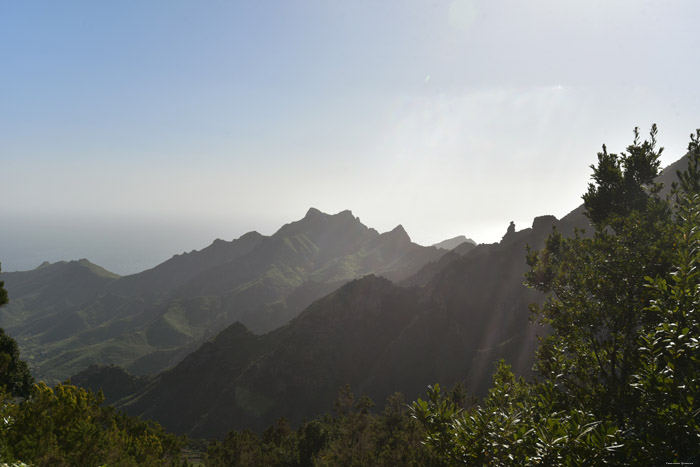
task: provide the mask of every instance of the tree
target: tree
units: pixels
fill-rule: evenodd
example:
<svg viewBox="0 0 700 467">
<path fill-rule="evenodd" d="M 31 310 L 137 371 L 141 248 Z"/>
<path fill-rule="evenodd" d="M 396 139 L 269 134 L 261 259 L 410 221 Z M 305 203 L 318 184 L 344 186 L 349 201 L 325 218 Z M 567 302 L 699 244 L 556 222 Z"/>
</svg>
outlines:
<svg viewBox="0 0 700 467">
<path fill-rule="evenodd" d="M 96 394 L 66 383 L 51 388 L 43 383 L 34 384 L 26 362 L 20 359 L 17 343 L 0 328 L 0 461 L 9 461 L 13 463 L 18 459 L 38 465 L 89 465 L 116 464 L 126 466 L 180 465 L 184 439 L 166 434 L 162 427 L 156 423 L 144 421 L 118 413 L 111 407 L 102 407 L 104 399 L 101 392 Z M 0 281 L 0 305 L 7 304 L 7 293 L 4 288 L 4 283 Z"/>
<path fill-rule="evenodd" d="M 654 294 L 646 285 L 645 277 L 658 277 L 669 270 L 672 243 L 670 203 L 659 195 L 661 185 L 653 182 L 658 173 L 660 149 L 656 149 L 656 126 L 652 126 L 649 141 L 640 142 L 638 128 L 634 132 L 634 141 L 623 154 L 598 153 L 598 166 L 593 166 L 592 182 L 583 197 L 585 210 L 595 231 L 592 237 L 586 237 L 579 232 L 572 238 L 565 238 L 555 231 L 546 241 L 545 248 L 540 251 L 528 251 L 527 262 L 531 269 L 526 275 L 526 284 L 549 295 L 544 304 L 531 306 L 538 322 L 552 328 L 552 334 L 543 340 L 538 351 L 536 369 L 543 377 L 556 380 L 570 400 L 576 400 L 591 408 L 598 417 L 614 419 L 618 426 L 625 427 L 627 417 L 636 405 L 636 393 L 630 390 L 631 379 L 639 365 L 638 330 L 658 321 L 658 314 L 649 307 Z"/>
<path fill-rule="evenodd" d="M 659 173 L 660 159 L 663 148 L 656 149 L 656 136 L 658 132 L 655 123 L 650 129 L 650 139 L 640 143 L 639 128 L 634 128 L 634 139 L 632 145 L 628 146 L 627 151 L 619 154 L 608 153 L 605 144 L 602 152 L 598 153 L 598 164 L 590 166 L 593 171 L 592 177 L 593 181 L 589 183 L 588 190 L 583 196 L 586 214 L 596 228 L 603 226 L 614 226 L 616 219 L 623 219 L 633 211 L 645 212 L 649 207 L 649 202 L 657 197 L 663 185 L 654 182 Z"/>
<path fill-rule="evenodd" d="M 0 387 L 5 387 L 5 390 L 10 392 L 14 397 L 28 397 L 34 381 L 27 364 L 19 356 L 19 349 L 15 340 L 8 335 L 0 327 Z"/>
<path fill-rule="evenodd" d="M 445 465 L 598 465 L 607 464 L 620 465 L 624 459 L 624 454 L 621 450 L 620 431 L 610 423 L 597 420 L 591 413 L 576 407 L 561 409 L 557 407 L 555 394 L 557 390 L 551 382 L 532 384 L 515 378 L 509 366 L 502 361 L 498 365 L 493 377 L 493 386 L 481 404 L 467 411 L 463 411 L 447 396 L 442 393 L 439 385 L 429 388 L 427 401 L 419 399 L 412 406 L 412 414 L 427 429 L 426 443 L 438 454 Z"/>
<path fill-rule="evenodd" d="M 647 278 L 648 286 L 656 295 L 649 308 L 660 317 L 659 322 L 644 331 L 640 337 L 641 364 L 633 385 L 639 391 L 640 401 L 634 425 L 641 455 L 652 462 L 695 462 L 700 460 L 700 346 L 700 317 L 697 312 L 700 298 L 700 131 L 698 130 L 689 143 L 689 163 L 686 171 L 678 171 L 679 184 L 674 187 L 675 203 L 675 217 L 673 267 L 667 277 Z"/>
<path fill-rule="evenodd" d="M 5 387 L 5 390 L 10 392 L 14 397 L 27 397 L 31 389 L 33 383 L 33 379 L 26 363 L 19 356 L 19 349 L 15 340 L 5 333 L 4 329 L 0 328 L 0 387 Z M 8 303 L 8 294 L 4 287 L 4 281 L 0 281 L 0 306 L 4 305 Z"/>
<path fill-rule="evenodd" d="M 305 423 L 295 431 L 291 430 L 285 419 L 279 419 L 276 424 L 257 436 L 249 431 L 231 431 L 224 441 L 209 443 L 204 464 L 215 466 L 243 466 L 254 465 L 298 467 L 307 466 L 370 466 L 445 467 L 443 463 L 423 445 L 424 431 L 419 423 L 409 415 L 409 409 L 400 393 L 395 393 L 388 398 L 384 410 L 378 414 L 371 413 L 370 408 L 374 405 L 370 398 L 363 396 L 356 400 L 347 384 L 340 388 L 335 417 L 328 415 Z"/>
<path fill-rule="evenodd" d="M 654 125 L 650 140 L 640 143 L 636 128 L 634 142 L 623 155 L 600 153 L 584 203 L 594 231 L 592 237 L 578 231 L 573 238 L 565 238 L 554 230 L 541 251 L 528 250 L 527 261 L 531 268 L 526 277 L 529 285 L 549 295 L 544 305 L 532 307 L 538 322 L 549 326 L 552 334 L 542 340 L 536 359 L 537 380 L 530 382 L 515 379 L 507 366 L 500 364 L 494 377 L 494 386 L 479 406 L 463 412 L 436 388 L 429 389 L 429 399 L 415 401 L 412 412 L 428 431 L 426 441 L 448 464 L 501 465 L 662 465 L 671 462 L 695 462 L 700 460 L 700 319 L 698 312 L 700 301 L 700 130 L 691 136 L 689 169 L 679 174 L 680 185 L 674 189 L 675 200 L 660 198 L 660 186 L 653 180 L 659 169 Z"/>
<path fill-rule="evenodd" d="M 4 281 L 0 281 L 0 306 L 2 306 L 8 303 L 8 295 L 7 291 L 4 287 Z M 0 264 L 0 274 L 2 270 L 1 267 L 1 262 Z"/>
<path fill-rule="evenodd" d="M 161 426 L 117 413 L 113 408 L 102 406 L 103 398 L 101 393 L 96 394 L 69 384 L 58 384 L 53 389 L 42 383 L 33 385 L 30 397 L 20 403 L 8 401 L 0 405 L 0 461 L 14 461 L 18 459 L 36 465 L 108 465 L 139 466 L 181 465 L 181 449 L 185 440 L 165 433 Z"/>
</svg>

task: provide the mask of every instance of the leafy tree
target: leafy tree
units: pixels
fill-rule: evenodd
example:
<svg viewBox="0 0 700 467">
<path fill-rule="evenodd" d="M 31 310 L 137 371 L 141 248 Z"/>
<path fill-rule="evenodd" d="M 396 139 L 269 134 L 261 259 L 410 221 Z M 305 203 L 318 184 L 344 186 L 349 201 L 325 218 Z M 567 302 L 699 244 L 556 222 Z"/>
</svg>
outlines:
<svg viewBox="0 0 700 467">
<path fill-rule="evenodd" d="M 640 142 L 637 129 L 633 143 L 622 155 L 601 152 L 583 203 L 594 230 L 592 237 L 578 231 L 573 238 L 564 238 L 554 230 L 541 251 L 528 251 L 527 260 L 531 268 L 526 277 L 528 285 L 548 294 L 545 304 L 533 307 L 537 321 L 550 327 L 551 335 L 543 339 L 537 354 L 536 369 L 539 376 L 533 383 L 515 379 L 507 366 L 501 364 L 496 371 L 493 388 L 480 405 L 464 412 L 436 387 L 429 389 L 428 399 L 415 401 L 412 412 L 428 432 L 426 442 L 445 462 L 454 465 L 661 465 L 671 462 L 694 462 L 700 460 L 700 318 L 696 316 L 700 297 L 700 129 L 691 137 L 689 166 L 680 176 L 673 203 L 659 196 L 661 186 L 653 182 L 659 168 L 654 125 L 649 141 Z"/>
<path fill-rule="evenodd" d="M 8 303 L 8 295 L 7 291 L 4 287 L 4 281 L 0 281 L 0 306 L 2 306 Z M 1 262 L 0 264 L 0 273 L 1 271 Z"/>
<path fill-rule="evenodd" d="M 246 430 L 244 431 L 233 431 L 228 434 L 223 442 L 214 442 L 209 445 L 205 459 L 205 464 L 209 466 L 216 467 L 259 465 L 282 465 L 274 461 L 274 457 L 264 446 L 261 440 L 252 431 Z"/>
<path fill-rule="evenodd" d="M 255 465 L 278 466 L 398 466 L 428 467 L 445 465 L 422 443 L 425 433 L 417 421 L 411 417 L 402 395 L 397 393 L 389 397 L 383 411 L 377 415 L 369 410 L 374 405 L 370 398 L 363 396 L 356 400 L 348 385 L 340 389 L 336 406 L 336 416 L 328 415 L 305 423 L 295 431 L 291 430 L 286 420 L 282 419 L 258 436 L 249 431 L 231 431 L 223 442 L 213 442 L 208 446 L 204 464 L 212 466 L 240 466 Z"/>
<path fill-rule="evenodd" d="M 549 295 L 544 305 L 532 307 L 538 321 L 552 329 L 552 334 L 543 340 L 538 353 L 536 368 L 544 378 L 555 379 L 570 399 L 582 401 L 600 417 L 611 417 L 623 428 L 627 416 L 636 405 L 635 393 L 630 390 L 631 378 L 639 364 L 638 329 L 658 321 L 658 315 L 648 307 L 654 294 L 645 284 L 645 277 L 658 277 L 670 268 L 670 252 L 672 248 L 671 215 L 668 201 L 659 197 L 660 185 L 653 182 L 658 173 L 660 149 L 656 150 L 656 127 L 652 126 L 649 141 L 640 142 L 637 128 L 633 144 L 621 155 L 604 152 L 598 154 L 598 165 L 593 168 L 593 181 L 584 197 L 584 206 L 595 231 L 592 237 L 585 237 L 579 232 L 572 238 L 565 238 L 555 231 L 546 241 L 545 248 L 540 251 L 528 251 L 527 260 L 531 270 L 525 275 L 528 285 Z"/>
<path fill-rule="evenodd" d="M 6 391 L 9 391 L 14 397 L 28 397 L 33 382 L 33 379 L 26 363 L 19 358 L 19 349 L 15 340 L 5 333 L 4 329 L 0 328 L 0 388 L 4 387 Z M 4 305 L 8 303 L 8 294 L 4 287 L 4 281 L 0 281 L 0 306 Z"/>
<path fill-rule="evenodd" d="M 500 362 L 493 378 L 494 384 L 488 395 L 481 404 L 467 411 L 462 410 L 447 396 L 442 393 L 439 385 L 429 388 L 427 400 L 418 399 L 412 406 L 413 415 L 427 430 L 426 442 L 446 465 L 491 465 L 506 466 L 529 465 L 583 465 L 620 464 L 624 458 L 619 441 L 621 432 L 611 423 L 598 421 L 592 414 L 578 408 L 561 409 L 556 406 L 555 386 L 550 382 L 539 384 L 529 384 L 515 377 L 507 364 Z"/>
<path fill-rule="evenodd" d="M 679 247 L 676 251 L 677 261 L 674 273 L 668 278 L 650 279 L 650 285 L 660 296 L 649 307 L 662 316 L 660 323 L 641 337 L 641 365 L 634 386 L 641 392 L 637 430 L 645 442 L 640 448 L 648 459 L 700 460 L 700 340 L 700 319 L 697 315 L 697 307 L 700 302 L 700 229 L 700 198 L 696 195 L 680 208 L 679 217 L 683 222 L 676 235 Z"/>
<path fill-rule="evenodd" d="M 172 435 L 167 435 L 159 425 L 120 414 L 110 407 L 102 407 L 102 394 L 96 394 L 69 384 L 59 384 L 52 389 L 43 383 L 33 385 L 30 396 L 19 404 L 6 398 L 0 409 L 0 460 L 13 462 L 19 460 L 39 465 L 98 465 L 109 464 L 128 466 L 142 466 L 179 465 L 183 440 Z"/>
<path fill-rule="evenodd" d="M 117 412 L 111 407 L 102 406 L 104 399 L 102 393 L 96 394 L 66 383 L 50 388 L 45 383 L 34 384 L 26 362 L 20 359 L 17 343 L 0 328 L 0 461 L 14 462 L 19 459 L 37 465 L 97 465 L 146 466 L 177 465 L 181 463 L 181 449 L 185 440 L 168 434 L 156 423 L 142 421 Z M 0 304 L 7 304 L 7 293 L 0 281 Z"/>
<path fill-rule="evenodd" d="M 422 443 L 424 432 L 420 425 L 410 417 L 408 407 L 404 402 L 402 394 L 396 393 L 389 397 L 382 412 L 376 415 L 369 411 L 374 404 L 367 396 L 360 397 L 357 401 L 346 386 L 339 393 L 337 408 L 344 407 L 332 421 L 326 446 L 314 457 L 312 466 L 334 466 L 338 465 L 357 466 L 431 466 L 442 465 L 437 457 L 431 454 Z"/>
<path fill-rule="evenodd" d="M 0 328 L 0 388 L 4 387 L 12 395 L 16 397 L 28 397 L 33 383 L 33 379 L 27 364 L 19 356 L 19 349 L 16 341 L 6 334 L 2 328 Z"/>
<path fill-rule="evenodd" d="M 313 420 L 303 425 L 299 432 L 298 438 L 299 462 L 299 466 L 308 466 L 313 465 L 314 460 L 319 454 L 329 443 L 332 432 L 333 422 L 327 418 L 320 420 Z"/>
<path fill-rule="evenodd" d="M 673 267 L 668 277 L 647 278 L 649 288 L 657 295 L 648 308 L 660 317 L 660 321 L 640 336 L 641 365 L 634 384 L 640 395 L 639 409 L 636 415 L 635 431 L 639 442 L 637 448 L 643 458 L 660 463 L 671 461 L 697 462 L 700 458 L 700 333 L 700 317 L 697 312 L 700 296 L 700 129 L 692 136 L 689 146 L 689 164 L 687 170 L 678 172 L 679 185 L 675 187 L 676 203 L 676 224 L 674 236 Z"/>
<path fill-rule="evenodd" d="M 592 177 L 593 181 L 589 183 L 588 190 L 583 196 L 586 214 L 594 225 L 598 227 L 614 224 L 616 219 L 622 219 L 634 211 L 644 212 L 649 208 L 648 204 L 660 192 L 662 185 L 654 182 L 659 173 L 660 162 L 659 158 L 664 148 L 656 148 L 657 125 L 652 125 L 650 139 L 640 142 L 639 128 L 634 128 L 634 139 L 632 145 L 628 146 L 627 151 L 619 154 L 608 153 L 605 144 L 602 152 L 598 153 L 598 164 L 590 166 L 593 171 Z"/>
</svg>

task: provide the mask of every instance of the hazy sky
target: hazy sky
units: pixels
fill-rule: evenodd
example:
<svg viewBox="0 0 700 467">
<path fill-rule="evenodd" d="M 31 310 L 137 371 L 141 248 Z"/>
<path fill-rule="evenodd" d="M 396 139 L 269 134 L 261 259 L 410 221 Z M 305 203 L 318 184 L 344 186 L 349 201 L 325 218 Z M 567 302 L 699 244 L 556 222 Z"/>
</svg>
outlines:
<svg viewBox="0 0 700 467">
<path fill-rule="evenodd" d="M 633 127 L 659 124 L 665 166 L 683 155 L 691 131 L 700 126 L 700 33 L 697 26 L 700 2 L 623 0 L 293 1 L 0 1 L 0 259 L 4 270 L 29 269 L 46 260 L 87 258 L 119 273 L 137 272 L 184 250 L 200 249 L 216 238 L 232 239 L 252 229 L 268 235 L 284 223 L 301 218 L 311 205 L 330 214 L 349 208 L 367 225 L 384 232 L 401 223 L 416 242 L 426 245 L 461 233 L 481 242 L 498 241 L 512 219 L 519 229 L 529 226 L 535 215 L 563 216 L 579 204 L 601 143 L 618 152 L 631 142 Z"/>
</svg>

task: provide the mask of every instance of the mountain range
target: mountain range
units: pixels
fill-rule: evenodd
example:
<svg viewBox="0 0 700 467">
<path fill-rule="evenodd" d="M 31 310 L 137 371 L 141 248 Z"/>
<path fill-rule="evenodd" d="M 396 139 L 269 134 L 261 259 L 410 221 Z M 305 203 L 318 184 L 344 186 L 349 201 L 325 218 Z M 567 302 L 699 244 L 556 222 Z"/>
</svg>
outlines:
<svg viewBox="0 0 700 467">
<path fill-rule="evenodd" d="M 238 321 L 256 333 L 264 333 L 280 327 L 317 299 L 331 292 L 350 280 L 369 274 L 381 275 L 395 281 L 403 280 L 446 252 L 440 248 L 420 246 L 412 242 L 402 226 L 382 234 L 364 225 L 348 210 L 331 216 L 311 207 L 302 220 L 286 224 L 270 237 L 252 231 L 232 241 L 216 240 L 204 249 L 175 256 L 154 268 L 134 275 L 119 277 L 86 260 L 44 264 L 31 271 L 4 273 L 3 278 L 11 295 L 11 303 L 0 310 L 0 323 L 19 343 L 36 376 L 47 381 L 63 380 L 93 364 L 117 364 L 138 375 L 154 374 L 172 366 L 227 326 Z"/>
<path fill-rule="evenodd" d="M 534 220 L 533 227 L 506 234 L 499 244 L 472 246 L 464 255 L 451 250 L 404 279 L 392 281 L 373 274 L 352 281 L 314 302 L 283 327 L 264 334 L 255 334 L 241 323 L 234 323 L 171 369 L 151 378 L 136 379 L 117 367 L 93 367 L 73 377 L 74 383 L 97 390 L 102 388 L 108 400 L 130 414 L 157 420 L 169 430 L 197 437 L 223 437 L 229 430 L 249 428 L 261 430 L 283 415 L 294 425 L 331 410 L 339 388 L 349 383 L 353 390 L 381 402 L 397 390 L 414 399 L 435 382 L 449 386 L 462 381 L 472 393 L 483 394 L 489 386 L 495 360 L 506 357 L 518 374 L 529 375 L 540 328 L 529 325 L 529 304 L 543 298 L 523 285 L 526 244 L 539 248 L 554 226 L 570 233 L 578 223 L 546 216 Z"/>
</svg>

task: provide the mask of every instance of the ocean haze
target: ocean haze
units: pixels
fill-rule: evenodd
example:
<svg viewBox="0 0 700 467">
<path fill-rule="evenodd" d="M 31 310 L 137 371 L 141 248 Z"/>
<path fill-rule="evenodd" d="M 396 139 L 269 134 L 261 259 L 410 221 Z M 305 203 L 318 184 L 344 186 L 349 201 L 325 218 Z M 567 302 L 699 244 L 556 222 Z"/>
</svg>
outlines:
<svg viewBox="0 0 700 467">
<path fill-rule="evenodd" d="M 11 216 L 3 220 L 3 236 L 0 242 L 0 259 L 3 272 L 34 269 L 45 261 L 52 262 L 85 258 L 117 274 L 124 275 L 136 273 L 153 267 L 176 254 L 204 248 L 217 238 L 231 240 L 243 234 L 244 226 L 232 222 L 224 227 L 223 222 L 217 224 L 213 222 L 150 218 L 132 218 L 110 219 L 98 216 L 60 218 L 56 216 L 28 219 L 17 216 L 14 220 Z"/>
</svg>

